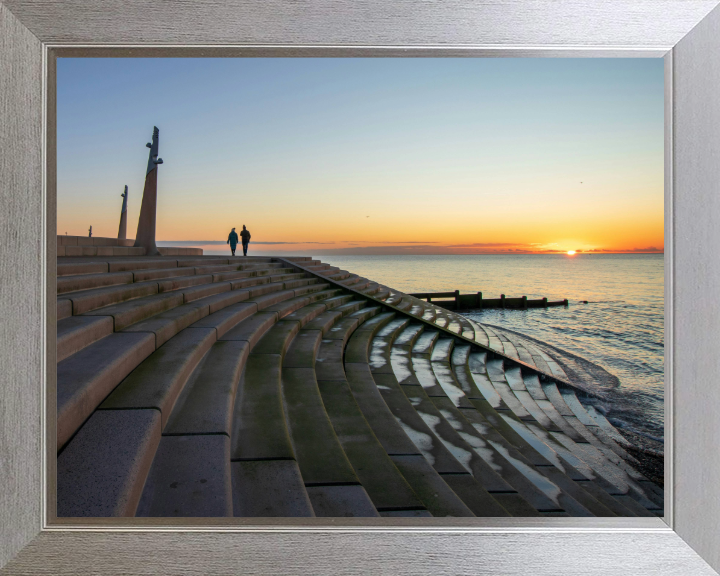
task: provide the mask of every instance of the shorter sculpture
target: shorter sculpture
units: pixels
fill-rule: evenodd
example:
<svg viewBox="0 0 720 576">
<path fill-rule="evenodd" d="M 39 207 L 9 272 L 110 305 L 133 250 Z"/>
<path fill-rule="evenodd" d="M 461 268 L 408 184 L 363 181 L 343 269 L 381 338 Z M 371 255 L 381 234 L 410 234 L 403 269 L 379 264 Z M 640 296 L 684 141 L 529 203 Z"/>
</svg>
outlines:
<svg viewBox="0 0 720 576">
<path fill-rule="evenodd" d="M 126 239 L 127 233 L 127 209 L 128 191 L 128 187 L 129 186 L 125 185 L 124 193 L 120 194 L 123 199 L 119 228 L 118 235 L 118 239 Z"/>
</svg>

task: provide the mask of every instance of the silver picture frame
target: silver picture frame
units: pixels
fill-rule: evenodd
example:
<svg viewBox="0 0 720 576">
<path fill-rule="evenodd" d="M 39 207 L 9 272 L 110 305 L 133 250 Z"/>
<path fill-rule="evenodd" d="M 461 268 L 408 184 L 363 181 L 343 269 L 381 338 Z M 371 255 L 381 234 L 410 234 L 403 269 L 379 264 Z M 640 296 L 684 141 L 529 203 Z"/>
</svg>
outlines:
<svg viewBox="0 0 720 576">
<path fill-rule="evenodd" d="M 388 574 L 515 574 L 710 575 L 720 568 L 720 456 L 717 449 L 720 438 L 720 340 L 714 335 L 720 323 L 720 261 L 716 255 L 720 231 L 714 220 L 720 206 L 720 0 L 616 0 L 600 3 L 589 0 L 459 0 L 445 3 L 425 1 L 242 0 L 150 3 L 132 0 L 0 0 L 0 314 L 0 574 Z M 654 57 L 666 60 L 665 254 L 666 516 L 662 519 L 439 519 L 430 521 L 346 519 L 264 520 L 179 519 L 175 522 L 133 519 L 61 522 L 54 515 L 54 470 L 55 260 L 55 168 L 54 67 L 57 56 L 401 56 Z"/>
</svg>

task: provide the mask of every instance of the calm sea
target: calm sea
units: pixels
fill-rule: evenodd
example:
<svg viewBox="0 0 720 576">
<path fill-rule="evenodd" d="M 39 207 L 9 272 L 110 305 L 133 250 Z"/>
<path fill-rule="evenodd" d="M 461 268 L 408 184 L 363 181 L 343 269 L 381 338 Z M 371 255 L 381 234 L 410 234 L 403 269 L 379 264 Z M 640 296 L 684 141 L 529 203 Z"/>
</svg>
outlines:
<svg viewBox="0 0 720 576">
<path fill-rule="evenodd" d="M 408 256 L 324 256 L 321 260 L 405 292 L 449 291 L 458 289 L 463 293 L 482 291 L 486 298 L 497 298 L 502 292 L 508 297 L 526 296 L 530 298 L 569 299 L 569 307 L 523 310 L 491 310 L 480 312 L 464 312 L 469 318 L 527 335 L 597 364 L 618 378 L 621 383 L 613 393 L 616 401 L 607 416 L 615 425 L 659 440 L 663 438 L 664 360 L 664 255 L 624 255 L 494 255 Z"/>
</svg>

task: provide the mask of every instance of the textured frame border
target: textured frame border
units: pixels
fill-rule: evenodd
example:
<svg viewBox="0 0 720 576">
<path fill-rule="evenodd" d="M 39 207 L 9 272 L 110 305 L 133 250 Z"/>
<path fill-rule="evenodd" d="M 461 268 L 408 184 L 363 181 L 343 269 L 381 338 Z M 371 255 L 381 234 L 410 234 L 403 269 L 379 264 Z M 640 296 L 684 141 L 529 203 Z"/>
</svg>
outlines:
<svg viewBox="0 0 720 576">
<path fill-rule="evenodd" d="M 138 1 L 7 0 L 0 4 L 0 190 L 4 243 L 0 248 L 1 364 L 0 387 L 0 565 L 5 573 L 226 573 L 231 572 L 292 573 L 484 573 L 525 574 L 531 565 L 535 574 L 690 574 L 714 574 L 705 562 L 720 568 L 720 552 L 714 547 L 720 513 L 720 490 L 711 484 L 720 476 L 720 463 L 714 451 L 720 428 L 717 419 L 720 391 L 707 389 L 719 373 L 715 358 L 720 347 L 711 340 L 720 312 L 710 296 L 720 285 L 720 269 L 712 250 L 719 236 L 711 217 L 720 200 L 712 196 L 720 180 L 720 103 L 712 97 L 720 91 L 720 13 L 716 0 L 661 0 L 653 3 L 619 0 L 602 7 L 585 0 L 560 3 L 543 0 L 528 8 L 516 0 L 453 3 L 451 9 L 400 1 L 390 10 L 382 2 L 335 4 L 302 4 L 306 10 L 279 2 L 174 3 L 157 9 Z M 46 287 L 54 284 L 55 238 L 55 221 L 44 216 L 55 213 L 54 154 L 54 90 L 48 90 L 44 79 L 54 76 L 54 50 L 76 48 L 89 56 L 97 45 L 123 47 L 127 55 L 142 55 L 148 38 L 161 43 L 166 54 L 180 43 L 192 43 L 199 54 L 210 55 L 221 44 L 234 44 L 238 51 L 258 50 L 258 54 L 333 55 L 663 56 L 666 52 L 666 386 L 667 504 L 669 527 L 660 520 L 639 521 L 558 519 L 535 522 L 482 519 L 428 524 L 348 522 L 289 523 L 285 520 L 234 526 L 218 523 L 190 528 L 188 523 L 139 523 L 52 525 L 45 495 L 46 468 L 41 466 L 47 441 L 41 433 L 46 407 L 42 387 L 45 367 L 54 365 L 55 298 L 48 300 Z"/>
</svg>

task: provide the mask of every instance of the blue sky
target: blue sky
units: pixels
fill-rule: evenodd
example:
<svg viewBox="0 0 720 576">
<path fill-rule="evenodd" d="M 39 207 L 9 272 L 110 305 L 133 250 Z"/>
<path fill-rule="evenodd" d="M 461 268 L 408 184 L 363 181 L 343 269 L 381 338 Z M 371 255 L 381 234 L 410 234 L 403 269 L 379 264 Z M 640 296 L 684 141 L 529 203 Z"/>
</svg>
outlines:
<svg viewBox="0 0 720 576">
<path fill-rule="evenodd" d="M 448 243 L 546 245 L 573 242 L 581 249 L 633 248 L 662 244 L 663 59 L 394 59 L 268 59 L 69 59 L 58 59 L 58 233 L 84 234 L 91 223 L 97 236 L 116 236 L 123 186 L 130 185 L 128 235 L 134 237 L 152 126 L 160 127 L 160 155 L 165 161 L 159 173 L 158 240 L 223 240 L 231 227 L 247 223 L 258 240 L 296 243 L 357 241 L 392 245 L 425 240 L 428 234 L 448 239 Z M 636 220 L 635 232 L 619 233 Z"/>
</svg>

